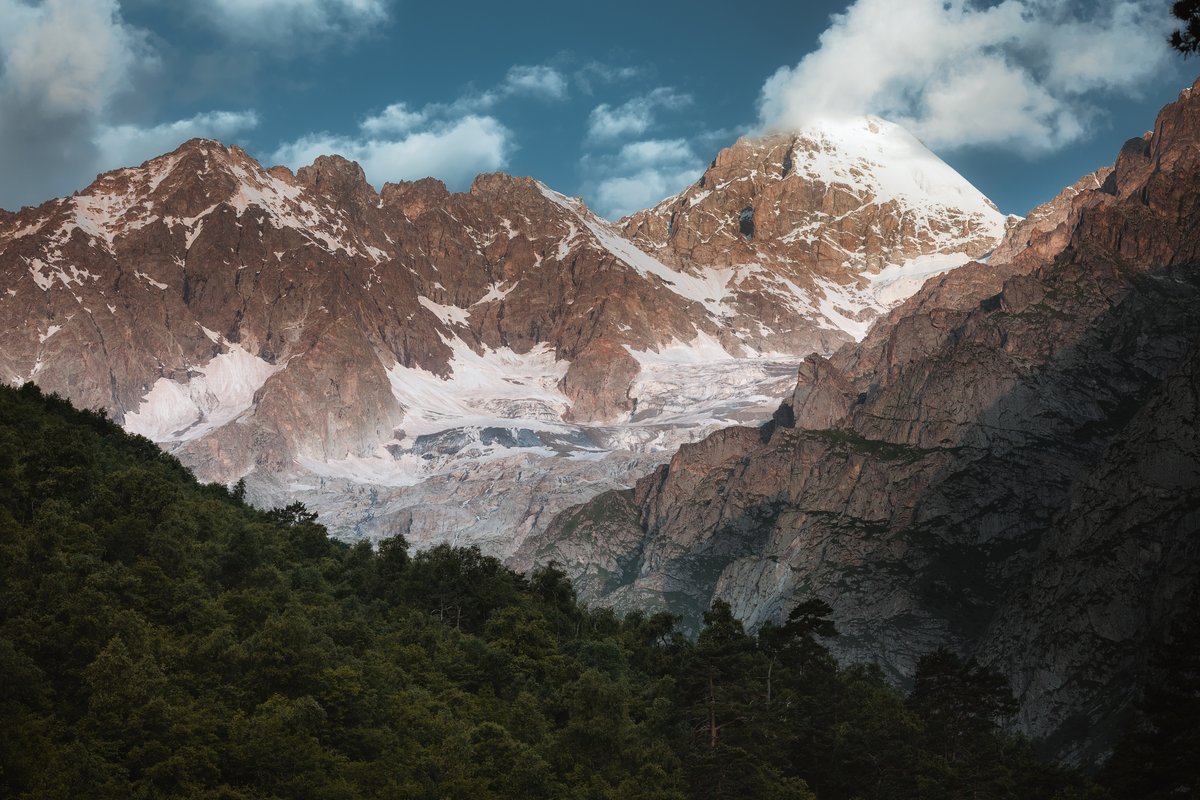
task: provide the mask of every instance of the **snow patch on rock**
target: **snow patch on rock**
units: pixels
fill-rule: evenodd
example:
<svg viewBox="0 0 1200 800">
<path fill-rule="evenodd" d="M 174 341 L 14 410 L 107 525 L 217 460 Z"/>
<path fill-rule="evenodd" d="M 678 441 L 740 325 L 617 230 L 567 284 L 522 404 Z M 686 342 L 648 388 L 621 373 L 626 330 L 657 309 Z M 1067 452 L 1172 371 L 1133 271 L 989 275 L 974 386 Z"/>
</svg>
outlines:
<svg viewBox="0 0 1200 800">
<path fill-rule="evenodd" d="M 878 273 L 865 275 L 870 283 L 868 291 L 883 308 L 891 308 L 915 294 L 928 279 L 945 273 L 969 263 L 972 259 L 965 253 L 937 253 L 919 257 L 898 265 L 889 265 Z"/>
<path fill-rule="evenodd" d="M 538 187 L 544 196 L 576 216 L 602 248 L 644 276 L 653 276 L 661 280 L 670 291 L 686 299 L 700 304 L 716 317 L 726 316 L 729 312 L 723 302 L 730 294 L 728 285 L 737 270 L 708 268 L 695 275 L 673 269 L 639 248 L 612 228 L 610 224 L 596 216 L 580 203 L 538 183 Z M 567 241 L 574 237 L 574 231 Z"/>
<path fill-rule="evenodd" d="M 167 443 L 193 440 L 236 419 L 252 407 L 254 395 L 270 377 L 283 368 L 255 356 L 237 345 L 230 345 L 229 349 L 192 373 L 187 383 L 180 383 L 165 377 L 157 380 L 136 411 L 126 416 L 124 426 L 130 432 L 145 436 L 156 442 Z"/>
<path fill-rule="evenodd" d="M 430 311 L 444 323 L 453 326 L 465 326 L 470 316 L 470 311 L 456 306 L 440 304 L 424 296 L 418 296 L 418 301 L 421 305 Z"/>
</svg>

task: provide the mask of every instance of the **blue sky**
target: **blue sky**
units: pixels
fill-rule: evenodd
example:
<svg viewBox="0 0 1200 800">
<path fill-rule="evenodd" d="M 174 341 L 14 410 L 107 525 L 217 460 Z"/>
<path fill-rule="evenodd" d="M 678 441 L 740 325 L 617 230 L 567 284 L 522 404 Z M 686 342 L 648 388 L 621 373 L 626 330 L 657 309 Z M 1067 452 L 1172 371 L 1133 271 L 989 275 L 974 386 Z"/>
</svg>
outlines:
<svg viewBox="0 0 1200 800">
<path fill-rule="evenodd" d="M 380 0 L 0 0 L 0 207 L 14 208 L 80 189 L 99 171 L 142 161 L 199 134 L 240 144 L 264 162 L 300 166 L 321 152 L 340 152 L 363 163 L 373 183 L 432 174 L 463 190 L 476 172 L 498 170 L 534 176 L 612 217 L 655 202 L 689 183 L 718 150 L 743 133 L 802 126 L 826 116 L 873 113 L 904 123 L 1008 213 L 1023 213 L 1087 171 L 1111 162 L 1122 141 L 1151 127 L 1156 111 L 1193 78 L 1196 67 L 1165 48 L 1169 3 L 1150 0 L 1005 0 L 999 3 L 931 0 L 857 0 L 849 2 L 609 2 L 578 4 L 532 0 L 487 3 Z"/>
</svg>

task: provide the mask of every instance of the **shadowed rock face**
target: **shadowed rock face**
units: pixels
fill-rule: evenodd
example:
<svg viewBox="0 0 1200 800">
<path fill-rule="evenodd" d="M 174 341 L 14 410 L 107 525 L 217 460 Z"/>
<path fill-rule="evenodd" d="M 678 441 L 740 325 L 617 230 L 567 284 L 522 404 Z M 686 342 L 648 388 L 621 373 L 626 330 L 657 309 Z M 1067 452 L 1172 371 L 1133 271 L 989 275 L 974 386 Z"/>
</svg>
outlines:
<svg viewBox="0 0 1200 800">
<path fill-rule="evenodd" d="M 452 193 L 434 179 L 371 188 L 358 164 L 331 155 L 299 170 L 264 168 L 239 149 L 198 139 L 138 167 L 108 172 L 78 194 L 0 217 L 0 381 L 33 381 L 84 406 L 99 408 L 178 455 L 206 481 L 247 480 L 250 498 L 265 505 L 304 500 L 343 536 L 377 536 L 403 528 L 417 541 L 485 541 L 492 553 L 507 555 L 554 511 L 608 487 L 627 485 L 685 442 L 723 424 L 766 417 L 783 367 L 814 349 L 827 354 L 860 333 L 887 305 L 865 291 L 867 272 L 913 256 L 964 258 L 996 243 L 1003 221 L 978 193 L 928 153 L 915 152 L 920 169 L 945 172 L 961 193 L 921 207 L 940 235 L 913 239 L 910 219 L 880 239 L 874 232 L 892 213 L 855 184 L 870 166 L 857 157 L 857 177 L 834 173 L 760 183 L 756 169 L 779 155 L 775 140 L 744 140 L 719 160 L 706 208 L 767 196 L 785 219 L 821 222 L 845 251 L 840 262 L 817 258 L 806 239 L 770 249 L 772 222 L 757 220 L 754 246 L 727 257 L 691 249 L 686 260 L 635 242 L 582 205 L 530 179 L 482 174 L 466 193 Z M 422 443 L 439 436 L 472 443 L 452 453 L 428 450 Z M 697 214 L 672 228 L 704 227 L 706 217 Z M 509 440 L 482 434 L 489 427 L 515 430 Z M 512 497 L 502 509 L 489 499 L 495 493 Z M 824 218 L 831 209 L 846 214 L 835 223 Z M 707 407 L 681 408 L 695 396 Z"/>
<path fill-rule="evenodd" d="M 629 492 L 607 495 L 560 515 L 544 534 L 526 541 L 523 557 L 566 564 L 588 597 L 623 609 L 651 605 L 679 612 L 692 627 L 714 596 L 723 597 L 752 626 L 781 616 L 803 598 L 816 594 L 832 604 L 842 636 L 834 643 L 843 658 L 878 661 L 902 682 L 922 654 L 945 644 L 1009 674 L 1021 702 L 1017 728 L 1048 739 L 1054 754 L 1082 762 L 1101 756 L 1138 688 L 1147 643 L 1163 632 L 1176 601 L 1200 581 L 1200 190 L 1200 89 L 1193 88 L 1161 112 L 1152 135 L 1126 144 L 1112 169 L 1089 176 L 1015 228 L 990 264 L 973 263 L 934 280 L 877 323 L 862 342 L 803 364 L 795 391 L 774 422 L 761 429 L 728 429 L 687 447 Z"/>
</svg>

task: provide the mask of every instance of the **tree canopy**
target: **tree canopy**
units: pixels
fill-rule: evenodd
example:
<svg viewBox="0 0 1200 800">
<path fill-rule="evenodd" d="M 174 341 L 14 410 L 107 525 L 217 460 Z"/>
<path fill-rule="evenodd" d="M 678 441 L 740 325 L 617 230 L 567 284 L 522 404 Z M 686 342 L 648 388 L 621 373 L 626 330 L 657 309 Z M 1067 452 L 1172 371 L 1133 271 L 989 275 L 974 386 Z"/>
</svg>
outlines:
<svg viewBox="0 0 1200 800">
<path fill-rule="evenodd" d="M 187 798 L 239 800 L 278 798 L 551 798 L 661 800 L 696 798 L 1079 798 L 1093 787 L 1083 775 L 1042 764 L 1030 744 L 1007 736 L 993 722 L 1006 708 L 1003 682 L 945 656 L 909 699 L 869 666 L 840 668 L 822 644 L 835 634 L 826 604 L 806 597 L 783 624 L 748 633 L 724 602 L 715 602 L 696 641 L 681 636 L 670 613 L 619 615 L 580 604 L 563 572 L 552 564 L 521 576 L 474 548 L 436 547 L 413 554 L 400 536 L 373 546 L 339 543 L 300 505 L 263 512 L 246 505 L 240 489 L 204 484 L 147 440 L 125 434 L 100 414 L 77 410 L 29 385 L 18 390 L 0 386 L 0 759 L 0 796 L 18 798 Z"/>
</svg>

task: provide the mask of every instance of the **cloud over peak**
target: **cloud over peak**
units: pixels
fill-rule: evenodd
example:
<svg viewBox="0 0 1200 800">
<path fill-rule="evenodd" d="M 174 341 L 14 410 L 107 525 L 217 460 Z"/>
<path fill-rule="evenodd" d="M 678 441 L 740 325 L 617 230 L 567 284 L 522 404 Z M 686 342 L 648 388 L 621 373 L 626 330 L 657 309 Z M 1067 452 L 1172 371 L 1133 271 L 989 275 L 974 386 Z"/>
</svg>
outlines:
<svg viewBox="0 0 1200 800">
<path fill-rule="evenodd" d="M 830 27 L 821 35 L 819 48 L 792 67 L 780 68 L 764 85 L 760 99 L 760 120 L 768 128 L 797 128 L 821 118 L 874 113 L 903 124 L 932 147 L 1002 146 L 1037 151 L 1053 150 L 1084 136 L 1098 111 L 1094 100 L 1099 94 L 1132 92 L 1156 75 L 1170 56 L 1164 40 L 1170 25 L 1168 4 L 1146 0 L 1116 0 L 1082 4 L 1067 0 L 1011 0 L 990 4 L 956 0 L 856 0 L 844 13 L 833 16 Z"/>
<path fill-rule="evenodd" d="M 272 158 L 294 168 L 310 163 L 319 155 L 336 153 L 359 162 L 373 185 L 432 176 L 442 179 L 453 189 L 465 189 L 477 174 L 504 168 L 516 147 L 512 131 L 491 113 L 506 100 L 525 97 L 545 102 L 560 102 L 568 98 L 568 81 L 558 69 L 544 65 L 516 65 L 508 69 L 502 81 L 485 91 L 471 91 L 449 102 L 428 104 L 416 109 L 403 102 L 395 103 L 361 121 L 355 134 L 312 133 L 279 146 Z"/>
<path fill-rule="evenodd" d="M 136 165 L 148 159 L 170 151 L 191 138 L 213 138 L 225 141 L 256 128 L 259 122 L 258 115 L 252 111 L 213 111 L 200 113 L 188 118 L 151 126 L 125 124 L 100 126 L 93 139 L 110 165 Z"/>
</svg>

